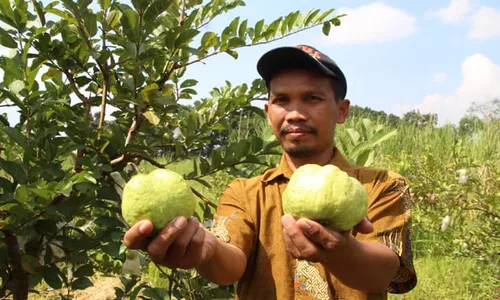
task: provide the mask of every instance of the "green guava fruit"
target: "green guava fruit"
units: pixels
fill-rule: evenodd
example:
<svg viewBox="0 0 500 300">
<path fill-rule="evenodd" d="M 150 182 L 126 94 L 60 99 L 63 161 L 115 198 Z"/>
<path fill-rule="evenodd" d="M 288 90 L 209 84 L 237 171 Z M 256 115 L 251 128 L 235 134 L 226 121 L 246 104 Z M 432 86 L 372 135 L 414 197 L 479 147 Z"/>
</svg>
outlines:
<svg viewBox="0 0 500 300">
<path fill-rule="evenodd" d="M 328 165 L 322 166 L 315 164 L 306 164 L 296 169 L 291 177 L 282 197 L 283 212 L 292 216 L 297 219 L 302 218 L 307 218 L 319 222 L 324 226 L 337 231 L 347 231 L 360 222 L 367 215 L 368 198 L 365 190 L 361 183 L 334 165 Z"/>
<path fill-rule="evenodd" d="M 122 197 L 122 215 L 125 221 L 131 226 L 142 220 L 150 220 L 153 224 L 154 228 L 154 232 L 158 232 L 173 219 L 178 216 L 190 217 L 194 214 L 196 202 L 196 198 L 184 178 L 178 173 L 165 169 L 160 168 L 153 171 L 148 174 L 139 174 L 132 177 L 126 184 L 123 190 Z"/>
</svg>

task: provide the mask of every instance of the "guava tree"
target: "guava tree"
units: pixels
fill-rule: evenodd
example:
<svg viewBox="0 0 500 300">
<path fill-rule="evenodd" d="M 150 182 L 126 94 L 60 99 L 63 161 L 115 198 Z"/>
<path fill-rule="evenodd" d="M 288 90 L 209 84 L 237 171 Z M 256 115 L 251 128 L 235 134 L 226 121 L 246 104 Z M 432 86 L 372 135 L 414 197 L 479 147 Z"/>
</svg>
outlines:
<svg viewBox="0 0 500 300">
<path fill-rule="evenodd" d="M 16 124 L 4 113 L 0 115 L 0 297 L 10 295 L 15 299 L 25 299 L 42 284 L 61 290 L 61 298 L 70 298 L 72 290 L 83 289 L 93 284 L 90 278 L 96 271 L 118 275 L 127 253 L 121 242 L 126 227 L 120 216 L 120 191 L 133 174 L 141 171 L 141 161 L 161 168 L 172 162 L 190 159 L 193 164 L 193 171 L 183 175 L 193 183 L 209 185 L 203 177 L 242 165 L 250 172 L 253 166 L 266 165 L 266 155 L 276 152 L 276 143 L 254 136 L 207 149 L 215 134 L 229 130 L 228 117 L 242 112 L 263 113 L 252 105 L 252 101 L 266 95 L 264 84 L 259 80 L 237 86 L 229 82 L 212 90 L 208 99 L 198 99 L 196 90 L 197 80 L 185 76 L 187 68 L 217 55 L 230 55 L 237 60 L 239 48 L 267 43 L 319 26 L 325 34 L 340 23 L 339 16 L 332 16 L 333 10 L 324 11 L 292 12 L 271 22 L 259 21 L 254 24 L 237 16 L 220 32 L 209 31 L 207 25 L 216 18 L 244 4 L 241 0 L 136 0 L 130 2 L 77 0 L 46 1 L 0 0 L 0 45 L 7 49 L 0 60 L 3 77 L 0 86 L 0 107 L 15 107 L 21 117 Z M 162 270 L 170 281 L 166 289 L 150 288 L 136 276 L 123 277 L 123 289 L 116 288 L 117 298 L 142 296 L 151 298 L 175 295 L 190 298 L 212 297 L 223 290 L 204 281 L 193 273 L 174 270 Z M 213 202 L 193 187 L 200 200 L 197 216 L 208 221 L 214 208 Z M 113 121 L 105 120 L 111 108 Z M 169 157 L 161 163 L 158 156 Z M 98 119 L 92 118 L 97 110 Z"/>
</svg>

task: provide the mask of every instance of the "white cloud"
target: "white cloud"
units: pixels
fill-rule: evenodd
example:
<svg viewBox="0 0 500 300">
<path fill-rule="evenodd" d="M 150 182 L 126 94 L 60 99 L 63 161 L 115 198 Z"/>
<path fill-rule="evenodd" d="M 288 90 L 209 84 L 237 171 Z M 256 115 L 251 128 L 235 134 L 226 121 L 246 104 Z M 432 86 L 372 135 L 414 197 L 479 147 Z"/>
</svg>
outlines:
<svg viewBox="0 0 500 300">
<path fill-rule="evenodd" d="M 472 15 L 472 27 L 468 34 L 468 38 L 482 40 L 492 38 L 500 37 L 500 10 L 491 7 L 487 7 L 483 6 Z"/>
<path fill-rule="evenodd" d="M 417 19 L 403 10 L 389 6 L 386 4 L 378 2 L 367 5 L 365 5 L 354 8 L 338 8 L 339 14 L 348 14 L 341 18 L 342 24 L 338 27 L 332 27 L 328 40 L 336 44 L 357 44 L 389 41 L 410 36 L 416 31 L 415 20 Z"/>
<path fill-rule="evenodd" d="M 441 83 L 445 82 L 447 78 L 447 74 L 443 72 L 438 72 L 440 73 L 435 73 L 433 77 L 433 82 L 436 83 Z"/>
<path fill-rule="evenodd" d="M 405 112 L 412 110 L 418 110 L 422 113 L 437 113 L 439 124 L 452 123 L 456 124 L 465 113 L 472 103 L 482 104 L 500 97 L 500 85 L 497 83 L 500 82 L 500 64 L 497 64 L 483 54 L 476 54 L 466 58 L 462 63 L 462 85 L 451 95 L 434 94 L 425 96 L 421 103 L 416 105 L 395 105 L 394 111 L 400 115 Z"/>
<path fill-rule="evenodd" d="M 443 22 L 448 23 L 456 22 L 462 20 L 472 9 L 472 4 L 473 4 L 471 0 L 451 0 L 449 5 L 447 7 L 439 9 L 435 14 L 440 18 Z"/>
</svg>

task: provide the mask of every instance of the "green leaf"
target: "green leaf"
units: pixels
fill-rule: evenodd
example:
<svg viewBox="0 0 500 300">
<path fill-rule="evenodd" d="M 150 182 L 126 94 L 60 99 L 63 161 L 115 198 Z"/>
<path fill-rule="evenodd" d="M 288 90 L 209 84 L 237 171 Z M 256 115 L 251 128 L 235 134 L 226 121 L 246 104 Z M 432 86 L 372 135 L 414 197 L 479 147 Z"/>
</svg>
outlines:
<svg viewBox="0 0 500 300">
<path fill-rule="evenodd" d="M 90 38 L 94 37 L 97 33 L 97 15 L 92 13 L 90 13 L 85 15 L 84 22 L 85 30 L 86 28 L 88 35 L 89 33 L 89 38 Z"/>
<path fill-rule="evenodd" d="M 153 299 L 167 299 L 168 295 L 168 290 L 164 288 L 158 288 L 146 287 L 143 292 L 143 295 L 147 297 L 151 297 Z"/>
<path fill-rule="evenodd" d="M 14 192 L 15 187 L 14 186 L 10 181 L 2 177 L 0 177 L 0 188 L 4 189 L 3 190 L 4 195 L 5 194 Z"/>
<path fill-rule="evenodd" d="M 237 51 L 231 50 L 227 50 L 224 52 L 228 54 L 235 59 L 238 59 L 239 55 Z"/>
<path fill-rule="evenodd" d="M 106 17 L 106 23 L 109 28 L 114 29 L 119 25 L 120 19 L 122 15 L 120 11 L 116 10 L 114 10 L 108 13 Z"/>
<path fill-rule="evenodd" d="M 99 5 L 100 5 L 103 10 L 107 10 L 109 7 L 111 3 L 111 0 L 98 0 Z"/>
<path fill-rule="evenodd" d="M 7 18 L 11 20 L 15 19 L 14 18 L 14 14 L 11 5 L 10 0 L 0 0 L 0 12 Z M 16 28 L 16 24 L 12 22 L 13 23 L 7 23 L 15 28 Z"/>
<path fill-rule="evenodd" d="M 180 86 L 181 89 L 184 88 L 195 86 L 198 82 L 197 80 L 193 79 L 188 79 L 183 82 L 182 83 Z"/>
<path fill-rule="evenodd" d="M 315 17 L 317 16 L 320 11 L 319 9 L 314 9 L 316 10 L 310 10 L 306 17 L 304 21 L 304 26 L 306 26 L 313 22 Z"/>
<path fill-rule="evenodd" d="M 228 28 L 229 28 L 231 33 L 235 34 L 237 32 L 240 18 L 239 15 L 237 18 L 236 16 L 230 24 L 229 24 Z"/>
<path fill-rule="evenodd" d="M 39 265 L 39 261 L 36 257 L 29 255 L 26 254 L 22 256 L 21 261 L 22 267 L 26 272 L 30 273 L 34 273 L 36 269 L 40 264 Z"/>
<path fill-rule="evenodd" d="M 243 39 L 239 37 L 233 37 L 229 39 L 228 44 L 228 48 L 235 48 L 239 47 L 244 46 L 246 45 L 246 41 Z"/>
<path fill-rule="evenodd" d="M 335 10 L 336 9 L 329 9 L 325 11 L 321 14 L 321 15 L 317 17 L 316 22 L 321 22 Z M 331 22 L 326 22 L 329 23 Z"/>
<path fill-rule="evenodd" d="M 13 177 L 14 180 L 22 184 L 27 182 L 28 178 L 28 175 L 24 169 L 24 166 L 20 163 L 16 161 L 8 161 L 2 160 L 0 157 L 0 169 L 2 169 L 6 172 Z"/>
<path fill-rule="evenodd" d="M 213 169 L 217 169 L 220 168 L 222 161 L 221 152 L 221 148 L 220 148 L 213 150 L 211 154 L 211 165 Z"/>
<path fill-rule="evenodd" d="M 331 23 L 329 22 L 325 22 L 322 27 L 322 31 L 324 35 L 328 36 L 330 32 L 331 28 Z"/>
<path fill-rule="evenodd" d="M 254 30 L 254 37 L 252 38 L 253 42 L 256 42 L 259 38 L 262 32 L 262 31 L 264 24 L 264 19 L 260 19 L 256 24 Z"/>
<path fill-rule="evenodd" d="M 161 13 L 167 11 L 173 1 L 171 0 L 153 0 L 145 11 L 142 19 L 146 21 L 146 26 L 149 26 L 149 24 L 154 22 Z"/>
<path fill-rule="evenodd" d="M 191 54 L 195 55 L 199 58 L 204 58 L 207 54 L 207 53 L 201 50 L 195 48 L 187 47 L 185 47 L 181 48 L 185 51 L 186 51 Z"/>
<path fill-rule="evenodd" d="M 91 280 L 89 278 L 85 277 L 80 277 L 82 278 L 78 278 L 72 282 L 71 286 L 73 290 L 82 290 L 87 288 L 93 286 L 93 284 Z"/>
<path fill-rule="evenodd" d="M 288 32 L 289 31 L 291 31 L 296 25 L 297 20 L 300 15 L 300 11 L 297 11 L 292 14 L 291 14 L 290 18 L 287 23 Z"/>
<path fill-rule="evenodd" d="M 350 138 L 350 142 L 354 145 L 357 145 L 360 141 L 361 135 L 355 129 L 351 128 L 347 128 L 346 131 L 348 134 Z"/>
<path fill-rule="evenodd" d="M 59 289 L 62 287 L 62 283 L 61 279 L 59 275 L 59 270 L 55 265 L 51 265 L 51 266 L 45 268 L 43 272 L 43 276 L 44 280 L 51 288 L 55 289 Z"/>
<path fill-rule="evenodd" d="M 38 220 L 35 224 L 35 231 L 40 234 L 48 236 L 52 236 L 56 234 L 57 230 L 58 230 L 56 221 L 55 221 L 51 219 L 41 219 L 43 220 Z"/>
<path fill-rule="evenodd" d="M 248 20 L 244 20 L 240 25 L 239 27 L 238 34 L 239 38 L 246 40 L 246 36 L 248 23 Z"/>
<path fill-rule="evenodd" d="M 201 40 L 201 48 L 206 51 L 210 49 L 211 47 L 215 47 L 219 42 L 219 38 L 216 33 L 212 32 L 206 32 L 203 36 Z"/>
<path fill-rule="evenodd" d="M 94 275 L 94 270 L 92 264 L 88 264 L 81 266 L 75 271 L 73 275 L 76 277 L 83 277 L 90 276 Z"/>
<path fill-rule="evenodd" d="M 184 44 L 188 44 L 192 39 L 198 35 L 200 31 L 195 29 L 189 29 L 187 30 L 182 32 L 176 40 L 175 43 L 175 47 L 178 48 L 184 45 Z"/>
<path fill-rule="evenodd" d="M 143 115 L 152 125 L 157 126 L 158 126 L 159 122 L 160 122 L 160 118 L 156 115 L 154 111 L 147 111 L 143 113 Z"/>
<path fill-rule="evenodd" d="M 17 43 L 9 34 L 9 33 L 2 28 L 0 26 L 0 44 L 8 48 L 15 48 L 17 47 Z"/>
<path fill-rule="evenodd" d="M 123 30 L 125 34 L 131 42 L 138 42 L 139 36 L 139 32 L 138 21 L 139 17 L 138 15 L 134 10 L 130 9 L 126 9 L 126 10 L 122 12 L 121 21 L 122 27 L 123 25 Z"/>
<path fill-rule="evenodd" d="M 26 138 L 21 132 L 18 128 L 8 127 L 1 128 L 11 139 L 22 147 L 25 148 L 27 148 L 27 142 Z"/>
<path fill-rule="evenodd" d="M 356 159 L 356 165 L 368 167 L 373 163 L 374 157 L 374 151 L 370 149 L 368 150 L 366 150 L 359 155 Z"/>
</svg>

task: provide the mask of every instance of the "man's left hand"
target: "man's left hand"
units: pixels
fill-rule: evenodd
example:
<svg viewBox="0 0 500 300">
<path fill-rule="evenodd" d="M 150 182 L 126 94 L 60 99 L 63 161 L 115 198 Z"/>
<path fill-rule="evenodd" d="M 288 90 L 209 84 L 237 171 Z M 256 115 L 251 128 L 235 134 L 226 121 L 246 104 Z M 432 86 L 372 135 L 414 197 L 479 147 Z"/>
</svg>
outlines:
<svg viewBox="0 0 500 300">
<path fill-rule="evenodd" d="M 317 222 L 307 219 L 303 219 L 295 220 L 291 215 L 283 215 L 282 221 L 284 237 L 287 249 L 295 258 L 308 260 L 314 262 L 326 262 L 327 252 L 342 248 L 345 246 L 350 234 L 350 231 L 342 232 L 337 232 L 326 228 Z M 360 233 L 369 233 L 373 231 L 373 226 L 366 217 L 363 220 L 354 227 L 354 230 Z"/>
</svg>

